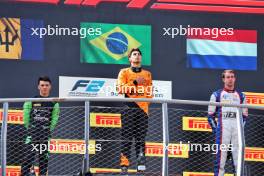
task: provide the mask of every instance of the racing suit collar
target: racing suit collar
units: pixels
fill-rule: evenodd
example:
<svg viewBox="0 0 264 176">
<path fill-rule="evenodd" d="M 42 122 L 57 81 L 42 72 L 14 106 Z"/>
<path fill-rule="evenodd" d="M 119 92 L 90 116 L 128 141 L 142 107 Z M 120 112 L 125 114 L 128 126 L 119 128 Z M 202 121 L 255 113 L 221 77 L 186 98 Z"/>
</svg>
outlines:
<svg viewBox="0 0 264 176">
<path fill-rule="evenodd" d="M 131 70 L 136 73 L 141 72 L 142 68 L 140 67 L 131 67 Z"/>
<path fill-rule="evenodd" d="M 229 89 L 224 87 L 224 89 L 223 90 L 229 93 L 234 93 L 235 91 L 235 89 Z"/>
</svg>

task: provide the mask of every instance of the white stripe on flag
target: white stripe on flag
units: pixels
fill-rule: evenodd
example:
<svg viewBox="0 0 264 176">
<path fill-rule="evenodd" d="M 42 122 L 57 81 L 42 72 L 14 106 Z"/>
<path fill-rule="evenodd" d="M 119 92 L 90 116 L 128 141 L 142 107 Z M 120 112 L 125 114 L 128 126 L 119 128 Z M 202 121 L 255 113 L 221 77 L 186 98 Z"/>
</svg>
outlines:
<svg viewBox="0 0 264 176">
<path fill-rule="evenodd" d="M 187 54 L 191 54 L 208 55 L 215 55 L 234 56 L 257 56 L 257 44 L 255 43 L 232 42 L 220 41 L 206 40 L 196 39 L 187 39 Z"/>
</svg>

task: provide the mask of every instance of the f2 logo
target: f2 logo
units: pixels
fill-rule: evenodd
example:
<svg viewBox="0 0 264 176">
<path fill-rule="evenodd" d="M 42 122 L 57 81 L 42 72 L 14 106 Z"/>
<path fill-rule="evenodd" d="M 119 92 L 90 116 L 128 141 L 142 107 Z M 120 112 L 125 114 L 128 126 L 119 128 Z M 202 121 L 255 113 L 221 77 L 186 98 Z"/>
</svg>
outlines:
<svg viewBox="0 0 264 176">
<path fill-rule="evenodd" d="M 100 91 L 100 90 L 103 86 L 105 82 L 106 81 L 95 80 L 89 81 L 91 80 L 78 80 L 73 87 L 71 91 L 74 91 L 81 87 L 84 88 L 85 88 L 85 92 L 93 92 L 95 93 Z"/>
<path fill-rule="evenodd" d="M 100 90 L 103 86 L 105 82 L 106 81 L 100 81 L 95 80 L 91 81 L 91 82 L 88 86 L 86 90 L 88 92 L 99 92 Z"/>
</svg>

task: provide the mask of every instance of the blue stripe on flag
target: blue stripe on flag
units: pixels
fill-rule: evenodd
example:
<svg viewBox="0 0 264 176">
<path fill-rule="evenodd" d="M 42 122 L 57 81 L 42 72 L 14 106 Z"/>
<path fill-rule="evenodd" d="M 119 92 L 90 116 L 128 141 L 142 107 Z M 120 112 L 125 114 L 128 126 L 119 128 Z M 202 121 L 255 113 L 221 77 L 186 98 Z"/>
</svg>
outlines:
<svg viewBox="0 0 264 176">
<path fill-rule="evenodd" d="M 244 70 L 257 70 L 257 58 L 253 56 L 232 56 L 212 55 L 203 55 L 191 54 L 187 54 L 187 67 L 194 68 L 202 68 L 221 69 L 225 69 Z"/>
<path fill-rule="evenodd" d="M 22 47 L 22 55 L 21 59 L 24 60 L 43 60 L 44 50 L 43 42 L 44 44 L 43 38 L 38 38 L 40 37 L 36 35 L 32 35 L 31 36 L 32 32 L 31 28 L 43 28 L 44 26 L 43 21 L 41 20 L 22 19 L 21 19 L 21 29 Z"/>
</svg>

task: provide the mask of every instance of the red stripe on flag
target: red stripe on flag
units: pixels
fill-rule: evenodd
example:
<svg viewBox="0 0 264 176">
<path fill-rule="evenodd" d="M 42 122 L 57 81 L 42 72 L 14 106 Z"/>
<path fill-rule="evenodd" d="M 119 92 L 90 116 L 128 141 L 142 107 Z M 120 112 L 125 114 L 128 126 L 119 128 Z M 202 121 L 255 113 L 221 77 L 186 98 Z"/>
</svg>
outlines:
<svg viewBox="0 0 264 176">
<path fill-rule="evenodd" d="M 218 12 L 222 13 L 226 12 L 235 13 L 242 13 L 259 14 L 264 14 L 264 8 L 259 8 L 241 7 L 237 7 L 219 6 L 215 6 L 197 5 L 192 5 L 174 4 L 160 3 L 156 3 L 151 6 L 151 9 L 164 10 L 175 10 L 192 11 L 211 12 Z"/>
<path fill-rule="evenodd" d="M 192 39 L 197 39 L 214 40 L 219 41 L 238 42 L 253 43 L 257 43 L 257 31 L 255 30 L 234 30 L 223 28 L 196 28 L 198 32 L 195 32 L 194 28 L 188 28 L 188 33 L 187 38 Z"/>
</svg>

